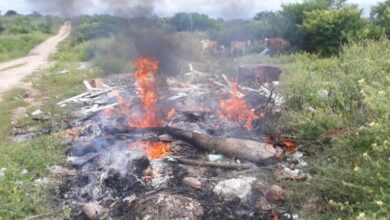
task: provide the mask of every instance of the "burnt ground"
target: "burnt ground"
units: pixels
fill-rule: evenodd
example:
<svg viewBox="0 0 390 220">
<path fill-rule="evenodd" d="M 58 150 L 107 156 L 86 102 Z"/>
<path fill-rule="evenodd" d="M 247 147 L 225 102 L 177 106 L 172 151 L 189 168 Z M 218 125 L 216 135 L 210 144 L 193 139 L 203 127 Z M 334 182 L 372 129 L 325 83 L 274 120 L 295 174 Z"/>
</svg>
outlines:
<svg viewBox="0 0 390 220">
<path fill-rule="evenodd" d="M 275 184 L 274 171 L 281 164 L 288 166 L 290 162 L 276 160 L 269 164 L 260 164 L 248 170 L 240 170 L 184 165 L 177 162 L 176 158 L 187 158 L 203 161 L 208 160 L 209 153 L 168 136 L 168 140 L 163 128 L 146 129 L 141 132 L 135 132 L 127 127 L 128 121 L 141 110 L 131 76 L 123 75 L 105 79 L 106 83 L 115 88 L 114 95 L 104 93 L 98 100 L 110 103 L 118 101 L 118 93 L 125 100 L 131 100 L 132 105 L 120 104 L 113 116 L 107 117 L 104 112 L 84 115 L 76 113 L 69 138 L 69 170 L 75 171 L 78 175 L 63 175 L 61 183 L 57 188 L 55 206 L 61 208 L 66 207 L 70 208 L 70 219 L 94 219 L 90 215 L 88 218 L 85 210 L 86 204 L 97 204 L 92 211 L 95 218 L 106 219 L 265 219 L 286 218 L 293 215 L 284 209 L 282 203 L 286 194 L 284 190 L 272 193 L 271 186 Z M 160 95 L 159 114 L 162 118 L 172 108 L 176 108 L 176 115 L 164 123 L 172 127 L 183 129 L 212 136 L 241 138 L 255 140 L 263 140 L 264 132 L 272 133 L 272 119 L 278 115 L 274 111 L 277 107 L 278 94 L 272 90 L 271 94 L 255 90 L 248 87 L 243 97 L 252 109 L 260 105 L 268 116 L 254 121 L 254 130 L 248 131 L 242 125 L 221 119 L 218 115 L 218 101 L 231 96 L 228 81 L 224 77 L 197 72 L 166 80 L 169 90 Z M 146 141 L 150 142 L 163 141 L 171 143 L 171 155 L 160 159 L 148 159 L 139 148 L 129 148 L 128 142 Z M 249 183 L 249 191 L 242 190 L 245 195 L 233 197 L 218 194 L 214 191 L 218 184 L 227 180 L 241 180 L 249 178 L 253 180 Z M 201 187 L 195 187 L 183 182 L 184 177 L 192 177 L 201 183 Z M 221 162 L 250 164 L 248 162 L 222 156 Z M 78 103 L 76 107 L 84 107 Z M 189 88 L 186 83 L 192 83 Z M 122 114 L 124 108 L 127 114 Z M 191 75 L 198 74 L 196 78 Z"/>
</svg>

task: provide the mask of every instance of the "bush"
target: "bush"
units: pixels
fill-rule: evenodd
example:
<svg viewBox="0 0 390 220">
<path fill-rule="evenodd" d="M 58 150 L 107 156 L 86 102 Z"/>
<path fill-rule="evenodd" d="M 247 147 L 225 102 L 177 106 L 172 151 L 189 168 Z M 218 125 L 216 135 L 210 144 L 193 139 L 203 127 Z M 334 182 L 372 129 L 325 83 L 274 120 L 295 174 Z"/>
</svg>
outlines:
<svg viewBox="0 0 390 220">
<path fill-rule="evenodd" d="M 305 49 L 310 52 L 316 52 L 324 56 L 334 55 L 338 53 L 342 45 L 350 41 L 354 41 L 366 38 L 364 34 L 364 30 L 367 24 L 365 20 L 361 16 L 361 11 L 355 8 L 344 8 L 337 10 L 327 10 L 308 12 L 304 13 L 304 19 L 302 25 L 299 26 L 303 33 L 305 38 Z"/>
<path fill-rule="evenodd" d="M 377 5 L 372 8 L 370 16 L 371 16 L 371 19 L 374 23 L 375 24 L 382 28 L 387 36 L 388 37 L 390 38 L 390 9 L 389 11 L 390 5 L 390 0 L 386 0 L 386 1 L 378 3 L 378 5 Z"/>
<path fill-rule="evenodd" d="M 298 55 L 297 59 L 286 66 L 283 90 L 286 94 L 290 94 L 286 100 L 279 126 L 301 138 L 317 140 L 326 132 L 331 131 L 339 135 L 328 145 L 322 146 L 323 151 L 312 146 L 310 150 L 316 154 L 310 158 L 309 169 L 313 175 L 310 185 L 302 184 L 301 191 L 296 191 L 291 198 L 298 198 L 297 194 L 303 194 L 319 198 L 319 205 L 326 210 L 329 218 L 365 216 L 369 219 L 386 219 L 390 214 L 387 207 L 390 202 L 390 185 L 387 177 L 390 176 L 390 140 L 388 135 L 390 131 L 390 101 L 388 97 L 390 93 L 390 61 L 388 55 L 390 51 L 390 42 L 385 39 L 379 42 L 366 41 L 343 47 L 338 58 L 319 59 L 311 55 Z M 295 208 L 303 200 L 291 202 Z M 341 129 L 349 132 L 345 135 L 336 132 Z M 324 214 L 317 213 L 321 218 L 325 218 Z"/>
</svg>

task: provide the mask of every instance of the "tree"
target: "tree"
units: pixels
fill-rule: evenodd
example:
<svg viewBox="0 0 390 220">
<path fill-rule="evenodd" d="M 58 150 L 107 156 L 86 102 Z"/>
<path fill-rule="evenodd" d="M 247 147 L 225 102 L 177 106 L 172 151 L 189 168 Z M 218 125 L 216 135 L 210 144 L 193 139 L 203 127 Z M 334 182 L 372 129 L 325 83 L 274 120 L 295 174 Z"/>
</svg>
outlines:
<svg viewBox="0 0 390 220">
<path fill-rule="evenodd" d="M 5 16 L 11 16 L 18 15 L 18 13 L 16 11 L 12 10 L 8 10 L 5 14 Z"/>
<path fill-rule="evenodd" d="M 372 8 L 370 16 L 373 23 L 381 27 L 384 31 L 387 37 L 390 38 L 390 0 L 386 0 L 385 2 L 382 2 Z"/>
<path fill-rule="evenodd" d="M 277 12 L 263 11 L 265 12 L 261 12 L 257 13 L 252 24 L 254 30 L 254 34 L 257 39 L 261 39 L 273 37 L 281 37 L 283 34 L 286 27 L 284 17 L 279 13 L 281 12 Z"/>
<path fill-rule="evenodd" d="M 206 31 L 217 27 L 217 21 L 208 17 L 208 16 L 204 14 L 194 13 L 186 13 L 180 12 L 182 13 L 177 13 L 171 18 L 169 20 L 170 25 L 177 31 L 179 32 L 186 31 Z"/>
<path fill-rule="evenodd" d="M 305 37 L 305 47 L 304 49 L 310 52 L 316 52 L 323 56 L 333 55 L 338 53 L 342 45 L 350 41 L 354 41 L 362 39 L 366 37 L 365 30 L 368 23 L 361 16 L 361 11 L 354 7 L 345 8 L 334 10 L 320 10 L 304 13 L 303 22 L 299 27 Z"/>
<path fill-rule="evenodd" d="M 287 39 L 293 47 L 303 49 L 305 46 L 305 41 L 306 43 L 305 37 L 301 31 L 298 27 L 303 24 L 304 13 L 315 11 L 325 10 L 329 10 L 333 8 L 338 8 L 342 6 L 342 2 L 345 2 L 345 0 L 305 0 L 301 3 L 294 3 L 282 5 L 281 15 L 283 16 L 284 20 L 283 22 L 284 30 L 282 34 L 282 37 Z"/>
</svg>

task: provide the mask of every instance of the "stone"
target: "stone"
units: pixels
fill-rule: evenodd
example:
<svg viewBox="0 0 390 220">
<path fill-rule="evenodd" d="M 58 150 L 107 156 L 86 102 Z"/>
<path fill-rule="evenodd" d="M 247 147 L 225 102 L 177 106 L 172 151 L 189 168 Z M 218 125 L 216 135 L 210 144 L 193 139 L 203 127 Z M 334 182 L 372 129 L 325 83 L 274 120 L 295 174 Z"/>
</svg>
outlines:
<svg viewBox="0 0 390 220">
<path fill-rule="evenodd" d="M 268 201 L 272 203 L 279 203 L 284 201 L 286 197 L 286 190 L 285 190 L 281 187 L 277 185 L 272 185 L 269 190 L 266 196 Z"/>
<path fill-rule="evenodd" d="M 106 211 L 103 207 L 96 203 L 86 203 L 85 205 L 84 203 L 82 210 L 86 217 L 90 220 L 95 220 L 100 219 L 100 218 Z"/>
<path fill-rule="evenodd" d="M 183 181 L 182 179 L 184 185 L 189 187 L 197 189 L 201 189 L 202 187 L 202 183 L 197 179 L 193 177 L 185 177 L 184 179 L 183 177 Z"/>
<path fill-rule="evenodd" d="M 214 187 L 213 191 L 216 195 L 221 196 L 227 201 L 231 201 L 237 198 L 241 200 L 245 200 L 245 199 L 251 192 L 252 187 L 252 183 L 257 179 L 253 177 L 245 177 L 239 179 L 237 178 L 226 180 L 220 182 Z"/>
</svg>

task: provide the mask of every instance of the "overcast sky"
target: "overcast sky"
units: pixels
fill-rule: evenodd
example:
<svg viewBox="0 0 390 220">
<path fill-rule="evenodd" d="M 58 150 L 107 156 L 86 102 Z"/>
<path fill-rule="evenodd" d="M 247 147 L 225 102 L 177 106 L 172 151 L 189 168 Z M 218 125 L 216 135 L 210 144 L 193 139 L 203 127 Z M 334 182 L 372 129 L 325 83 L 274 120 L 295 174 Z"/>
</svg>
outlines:
<svg viewBox="0 0 390 220">
<path fill-rule="evenodd" d="M 198 12 L 205 13 L 213 17 L 236 18 L 250 18 L 257 12 L 267 10 L 276 10 L 280 9 L 280 5 L 283 4 L 300 1 L 298 0 L 270 0 L 272 1 L 264 0 L 148 0 L 150 1 L 154 1 L 154 11 L 156 14 L 164 16 L 171 15 L 176 12 L 182 11 L 187 12 Z M 34 2 L 50 2 L 53 0 L 0 0 L 0 10 L 3 12 L 12 9 L 24 14 L 30 13 L 33 11 L 37 11 L 44 13 L 58 14 L 58 11 L 51 9 L 42 9 L 42 7 L 38 8 Z M 104 0 L 75 0 L 76 4 L 79 4 L 84 1 L 92 1 L 84 8 L 83 13 L 87 13 L 91 14 L 98 13 L 104 13 L 107 9 L 107 4 L 103 3 Z M 384 0 L 348 0 L 349 3 L 358 4 L 360 8 L 364 9 L 364 13 L 368 15 L 370 7 Z"/>
</svg>

